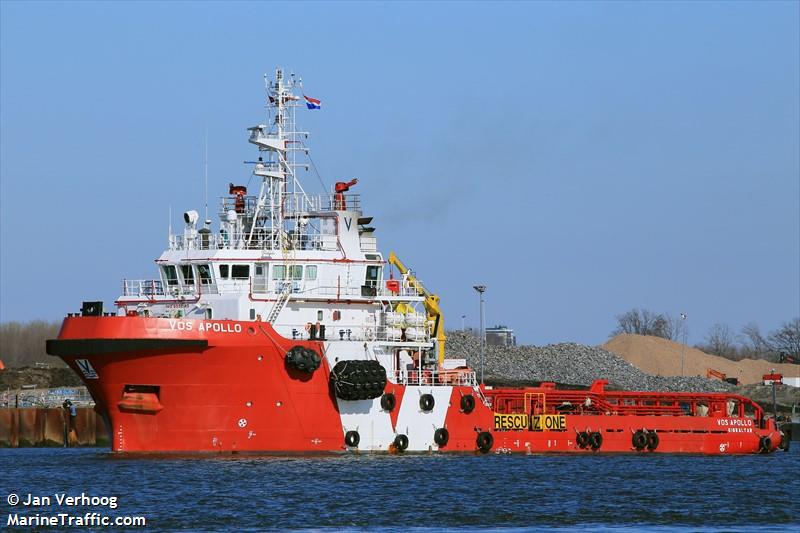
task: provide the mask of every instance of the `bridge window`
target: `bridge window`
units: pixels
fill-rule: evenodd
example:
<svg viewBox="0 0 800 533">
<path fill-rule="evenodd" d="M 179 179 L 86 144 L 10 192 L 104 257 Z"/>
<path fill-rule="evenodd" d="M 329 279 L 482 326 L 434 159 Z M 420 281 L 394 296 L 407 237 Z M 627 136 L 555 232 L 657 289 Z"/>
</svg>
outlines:
<svg viewBox="0 0 800 533">
<path fill-rule="evenodd" d="M 366 269 L 366 281 L 365 285 L 373 287 L 377 286 L 377 283 L 380 277 L 381 270 L 381 266 L 372 265 L 368 265 Z"/>
<path fill-rule="evenodd" d="M 232 265 L 231 271 L 231 275 L 232 279 L 249 279 L 249 265 L 238 265 L 234 264 L 236 265 Z"/>
<path fill-rule="evenodd" d="M 272 269 L 272 280 L 281 280 L 285 279 L 286 275 L 286 265 L 274 265 Z"/>
<path fill-rule="evenodd" d="M 316 280 L 317 278 L 317 266 L 315 265 L 309 265 L 305 267 L 305 278 L 308 280 Z"/>
<path fill-rule="evenodd" d="M 229 274 L 230 266 L 226 264 L 221 264 L 223 265 L 219 265 L 220 278 L 223 279 L 227 279 L 229 278 Z"/>
<path fill-rule="evenodd" d="M 187 285 L 194 285 L 195 281 L 194 275 L 194 271 L 192 265 L 180 265 L 180 267 L 184 282 Z"/>
<path fill-rule="evenodd" d="M 175 286 L 179 284 L 176 266 L 172 265 L 165 265 L 162 267 L 167 285 L 171 286 Z"/>
<path fill-rule="evenodd" d="M 200 280 L 202 285 L 212 285 L 212 279 L 211 272 L 210 268 L 208 264 L 202 264 L 197 267 Z"/>
<path fill-rule="evenodd" d="M 290 268 L 290 275 L 291 279 L 296 280 L 301 280 L 303 276 L 303 267 L 300 265 L 291 265 Z"/>
</svg>

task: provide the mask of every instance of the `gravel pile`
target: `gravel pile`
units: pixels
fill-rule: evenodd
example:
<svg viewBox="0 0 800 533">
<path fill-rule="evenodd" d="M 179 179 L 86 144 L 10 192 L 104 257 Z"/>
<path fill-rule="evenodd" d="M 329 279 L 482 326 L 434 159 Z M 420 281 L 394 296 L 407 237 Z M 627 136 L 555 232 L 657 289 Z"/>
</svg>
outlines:
<svg viewBox="0 0 800 533">
<path fill-rule="evenodd" d="M 646 374 L 617 355 L 598 347 L 569 343 L 561 343 L 538 347 L 529 345 L 506 348 L 502 347 L 486 346 L 485 381 L 490 384 L 517 385 L 530 384 L 545 381 L 553 381 L 561 384 L 587 386 L 597 379 L 608 379 L 611 389 L 636 391 L 709 392 L 729 391 L 733 388 L 730 384 L 697 376 L 687 377 L 662 377 Z M 468 333 L 457 331 L 449 332 L 446 347 L 446 358 L 466 358 L 469 366 L 479 372 L 480 368 L 480 344 L 478 338 Z"/>
</svg>

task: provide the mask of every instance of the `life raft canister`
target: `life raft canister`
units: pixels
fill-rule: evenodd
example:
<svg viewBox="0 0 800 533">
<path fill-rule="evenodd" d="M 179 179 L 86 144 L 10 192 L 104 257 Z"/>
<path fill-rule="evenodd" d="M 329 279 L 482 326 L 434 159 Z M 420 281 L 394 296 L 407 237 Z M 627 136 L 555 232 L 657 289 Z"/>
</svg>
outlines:
<svg viewBox="0 0 800 533">
<path fill-rule="evenodd" d="M 346 432 L 344 440 L 345 444 L 349 447 L 357 447 L 360 441 L 360 436 L 358 432 L 354 430 Z"/>
<path fill-rule="evenodd" d="M 389 412 L 393 411 L 396 405 L 396 398 L 393 392 L 386 392 L 381 398 L 380 404 L 382 409 Z"/>
<path fill-rule="evenodd" d="M 394 440 L 394 445 L 398 451 L 403 451 L 407 449 L 409 442 L 409 440 L 407 436 L 403 434 L 398 434 Z"/>
<path fill-rule="evenodd" d="M 446 446 L 449 440 L 449 431 L 445 428 L 438 428 L 434 433 L 434 442 L 440 447 Z"/>
<path fill-rule="evenodd" d="M 475 406 L 475 400 L 474 395 L 468 394 L 461 397 L 460 404 L 461 409 L 465 414 L 469 414 L 474 410 Z"/>
<path fill-rule="evenodd" d="M 479 450 L 483 453 L 487 453 L 492 448 L 493 444 L 493 437 L 491 433 L 483 431 L 478 434 L 476 440 L 476 444 Z"/>
<path fill-rule="evenodd" d="M 430 411 L 434 408 L 435 402 L 433 395 L 427 393 L 420 396 L 419 404 L 421 410 L 426 412 Z"/>
</svg>

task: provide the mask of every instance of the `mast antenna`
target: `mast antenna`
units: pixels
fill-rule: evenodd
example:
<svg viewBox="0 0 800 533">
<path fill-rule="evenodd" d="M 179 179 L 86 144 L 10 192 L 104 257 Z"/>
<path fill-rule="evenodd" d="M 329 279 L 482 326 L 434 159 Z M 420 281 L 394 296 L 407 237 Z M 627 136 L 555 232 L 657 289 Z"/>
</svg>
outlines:
<svg viewBox="0 0 800 533">
<path fill-rule="evenodd" d="M 208 218 L 208 129 L 207 125 L 205 130 L 204 145 L 204 193 L 205 215 L 204 222 L 208 223 L 209 219 Z"/>
</svg>

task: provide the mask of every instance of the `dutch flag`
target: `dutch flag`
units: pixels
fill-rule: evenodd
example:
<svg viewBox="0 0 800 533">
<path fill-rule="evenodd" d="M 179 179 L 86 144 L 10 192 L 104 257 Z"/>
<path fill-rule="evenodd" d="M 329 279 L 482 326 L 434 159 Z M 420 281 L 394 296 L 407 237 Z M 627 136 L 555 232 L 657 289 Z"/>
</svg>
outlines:
<svg viewBox="0 0 800 533">
<path fill-rule="evenodd" d="M 321 107 L 321 102 L 320 100 L 303 95 L 304 98 L 308 109 L 320 109 Z"/>
</svg>

